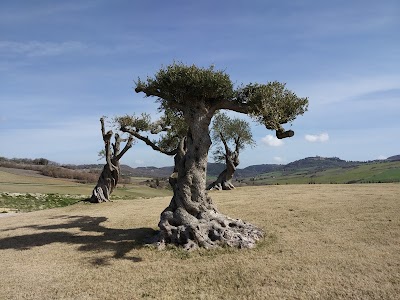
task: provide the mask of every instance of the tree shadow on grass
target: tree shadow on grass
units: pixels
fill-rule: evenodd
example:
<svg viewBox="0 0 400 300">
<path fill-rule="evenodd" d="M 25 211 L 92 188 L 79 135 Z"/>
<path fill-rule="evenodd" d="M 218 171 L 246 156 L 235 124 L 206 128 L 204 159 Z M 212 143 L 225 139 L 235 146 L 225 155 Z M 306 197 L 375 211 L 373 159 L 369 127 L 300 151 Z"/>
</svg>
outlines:
<svg viewBox="0 0 400 300">
<path fill-rule="evenodd" d="M 104 217 L 76 216 L 63 216 L 52 217 L 51 219 L 65 220 L 65 222 L 51 225 L 32 225 L 9 229 L 7 230 L 24 229 L 32 229 L 40 232 L 8 237 L 0 239 L 0 250 L 4 249 L 27 250 L 38 247 L 55 243 L 60 243 L 74 245 L 78 245 L 77 250 L 98 253 L 103 252 L 107 253 L 105 257 L 95 258 L 90 262 L 95 265 L 108 265 L 110 258 L 118 259 L 125 259 L 134 262 L 139 262 L 143 260 L 140 257 L 130 256 L 129 252 L 134 249 L 138 249 L 142 247 L 153 237 L 157 234 L 157 231 L 151 228 L 117 229 L 107 228 L 101 224 L 108 219 Z M 78 232 L 73 229 L 78 229 Z"/>
</svg>

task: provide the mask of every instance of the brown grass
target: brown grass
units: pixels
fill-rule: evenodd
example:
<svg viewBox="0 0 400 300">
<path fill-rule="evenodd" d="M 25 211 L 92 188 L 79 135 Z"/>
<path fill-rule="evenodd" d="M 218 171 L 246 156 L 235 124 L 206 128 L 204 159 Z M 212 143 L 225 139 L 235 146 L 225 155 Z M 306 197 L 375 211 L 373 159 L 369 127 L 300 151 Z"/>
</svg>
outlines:
<svg viewBox="0 0 400 300">
<path fill-rule="evenodd" d="M 221 211 L 233 217 L 239 217 L 259 225 L 267 232 L 266 238 L 256 249 L 248 250 L 225 249 L 217 251 L 201 251 L 189 253 L 176 249 L 161 251 L 143 247 L 142 239 L 154 233 L 160 212 L 169 203 L 169 198 L 142 199 L 93 205 L 83 203 L 64 208 L 23 214 L 12 217 L 0 218 L 0 299 L 285 299 L 397 299 L 400 292 L 400 184 L 377 184 L 373 185 L 300 185 L 242 188 L 229 192 L 212 192 L 212 196 Z"/>
</svg>

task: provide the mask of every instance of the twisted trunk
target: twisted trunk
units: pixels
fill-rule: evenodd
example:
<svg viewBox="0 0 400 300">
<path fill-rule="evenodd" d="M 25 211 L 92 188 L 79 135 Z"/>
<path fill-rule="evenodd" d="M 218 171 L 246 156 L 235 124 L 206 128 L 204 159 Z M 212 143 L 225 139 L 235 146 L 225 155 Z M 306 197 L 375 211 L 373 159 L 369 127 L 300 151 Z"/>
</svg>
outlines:
<svg viewBox="0 0 400 300">
<path fill-rule="evenodd" d="M 92 195 L 89 202 L 96 203 L 106 202 L 110 201 L 110 197 L 117 184 L 119 180 L 120 174 L 120 165 L 118 161 L 117 162 L 113 161 L 115 162 L 110 164 L 107 163 L 103 168 L 102 172 L 99 177 L 98 181 L 95 187 L 92 192 Z"/>
<path fill-rule="evenodd" d="M 239 164 L 239 154 L 235 151 L 232 153 L 230 152 L 224 156 L 226 156 L 226 168 L 219 175 L 216 181 L 212 182 L 207 188 L 207 190 L 231 190 L 235 188 L 231 181 L 236 170 L 236 168 Z"/>
<path fill-rule="evenodd" d="M 114 133 L 110 130 L 106 134 L 104 124 L 104 120 L 102 117 L 100 120 L 102 133 L 105 146 L 105 150 L 106 164 L 103 168 L 102 172 L 99 177 L 98 181 L 94 189 L 93 188 L 91 199 L 90 197 L 90 202 L 95 203 L 107 202 L 110 201 L 110 196 L 113 191 L 117 185 L 121 174 L 120 165 L 119 161 L 132 145 L 133 138 L 131 134 L 127 140 L 120 138 L 118 134 L 115 134 L 115 143 L 111 145 L 111 138 Z M 127 141 L 126 145 L 120 153 L 120 143 Z"/>
<path fill-rule="evenodd" d="M 175 171 L 170 180 L 174 193 L 173 197 L 168 207 L 162 212 L 159 223 L 160 233 L 158 239 L 160 248 L 166 244 L 173 244 L 182 246 L 186 249 L 193 249 L 198 247 L 213 248 L 225 245 L 241 248 L 250 248 L 255 246 L 256 241 L 260 239 L 263 235 L 262 231 L 256 227 L 239 219 L 233 219 L 219 212 L 206 192 L 206 172 L 208 152 L 211 142 L 209 134 L 209 126 L 213 112 L 209 112 L 204 104 L 196 104 L 199 106 L 190 109 L 184 114 L 189 126 L 189 131 L 185 140 L 181 142 L 178 153 L 175 157 Z"/>
</svg>

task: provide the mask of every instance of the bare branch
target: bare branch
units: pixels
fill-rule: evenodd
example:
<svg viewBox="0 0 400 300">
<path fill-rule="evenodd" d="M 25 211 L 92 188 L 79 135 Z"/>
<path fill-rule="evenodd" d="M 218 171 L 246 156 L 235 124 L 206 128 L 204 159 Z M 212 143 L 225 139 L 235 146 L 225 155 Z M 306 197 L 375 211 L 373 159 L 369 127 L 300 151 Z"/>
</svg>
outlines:
<svg viewBox="0 0 400 300">
<path fill-rule="evenodd" d="M 138 133 L 138 132 L 123 126 L 123 127 L 120 128 L 121 131 L 128 133 L 132 135 L 138 139 L 144 142 L 152 148 L 152 149 L 164 154 L 171 156 L 175 155 L 177 153 L 177 149 L 175 149 L 170 151 L 166 151 L 159 147 L 154 143 L 146 137 L 143 136 Z"/>
<path fill-rule="evenodd" d="M 236 140 L 235 138 L 235 146 L 236 144 L 235 148 L 235 152 L 238 154 L 239 154 L 240 146 L 240 136 L 237 136 Z"/>
<path fill-rule="evenodd" d="M 111 160 L 110 145 L 110 141 L 113 134 L 112 130 L 109 130 L 106 134 L 105 129 L 104 122 L 104 118 L 100 118 L 102 135 L 103 135 L 103 140 L 105 144 L 105 155 L 107 163 L 110 167 L 111 169 L 112 165 Z"/>
<path fill-rule="evenodd" d="M 125 153 L 132 147 L 133 137 L 131 134 L 128 139 L 121 139 L 121 141 L 127 141 L 126 145 L 125 146 L 121 152 L 117 155 L 116 159 L 119 160 L 120 160 Z"/>
<path fill-rule="evenodd" d="M 220 132 L 220 136 L 221 140 L 224 145 L 225 150 L 225 154 L 226 156 L 230 155 L 231 152 L 225 139 L 222 133 L 223 132 Z"/>
</svg>

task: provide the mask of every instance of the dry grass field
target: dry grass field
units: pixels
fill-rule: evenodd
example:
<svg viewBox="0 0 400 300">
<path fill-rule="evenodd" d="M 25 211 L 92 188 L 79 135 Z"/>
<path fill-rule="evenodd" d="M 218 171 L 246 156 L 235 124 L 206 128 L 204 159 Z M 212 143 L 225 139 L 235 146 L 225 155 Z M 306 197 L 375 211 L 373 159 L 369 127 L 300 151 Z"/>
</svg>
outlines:
<svg viewBox="0 0 400 300">
<path fill-rule="evenodd" d="M 228 192 L 212 192 L 212 196 L 221 211 L 233 217 L 238 217 L 258 225 L 265 230 L 266 236 L 256 249 L 246 250 L 223 249 L 216 251 L 199 251 L 188 253 L 178 249 L 159 250 L 143 246 L 143 239 L 153 234 L 157 225 L 159 214 L 169 201 L 169 197 L 118 201 L 98 205 L 81 203 L 67 207 L 33 212 L 0 218 L 0 299 L 364 299 L 400 299 L 400 184 L 359 185 L 296 185 L 241 188 Z"/>
</svg>

